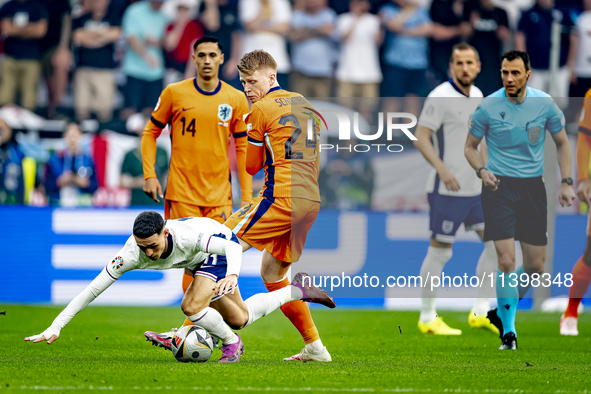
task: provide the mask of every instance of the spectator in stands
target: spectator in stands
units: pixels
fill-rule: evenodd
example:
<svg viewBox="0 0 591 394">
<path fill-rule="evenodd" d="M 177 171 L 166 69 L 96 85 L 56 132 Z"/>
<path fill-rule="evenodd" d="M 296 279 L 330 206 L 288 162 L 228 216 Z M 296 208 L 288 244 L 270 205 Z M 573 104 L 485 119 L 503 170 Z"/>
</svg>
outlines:
<svg viewBox="0 0 591 394">
<path fill-rule="evenodd" d="M 123 71 L 127 78 L 124 94 L 125 98 L 124 109 L 121 117 L 126 120 L 132 113 L 143 112 L 150 113 L 156 104 L 163 87 L 164 67 L 164 59 L 162 49 L 164 31 L 167 21 L 165 16 L 160 10 L 163 0 L 141 0 L 129 6 L 124 14 L 122 26 L 127 40 L 127 46 L 123 62 Z"/>
<path fill-rule="evenodd" d="M 0 204 L 22 204 L 24 201 L 24 182 L 22 164 L 24 156 L 14 138 L 12 130 L 8 124 L 4 120 L 0 119 Z"/>
<path fill-rule="evenodd" d="M 69 71 L 73 63 L 72 54 L 70 50 L 70 44 L 72 28 L 72 22 L 70 0 L 44 0 L 48 15 L 47 29 L 47 33 L 42 40 L 41 48 L 43 53 L 42 62 L 42 74 L 46 81 L 48 94 L 48 118 L 54 118 L 56 114 L 56 108 L 61 104 L 62 98 L 67 89 Z"/>
<path fill-rule="evenodd" d="M 177 11 L 175 19 L 169 23 L 166 29 L 164 39 L 164 44 L 166 64 L 167 68 L 175 71 L 175 77 L 171 79 L 176 82 L 184 78 L 189 63 L 189 68 L 194 68 L 193 63 L 188 61 L 192 58 L 193 51 L 192 50 L 193 43 L 204 35 L 203 27 L 200 21 L 194 19 L 194 14 L 196 10 L 192 9 L 192 4 L 191 0 L 177 0 Z"/>
<path fill-rule="evenodd" d="M 116 86 L 114 72 L 117 66 L 114 59 L 115 43 L 121 36 L 120 20 L 108 12 L 109 0 L 86 0 L 91 3 L 91 13 L 83 15 L 73 21 L 73 40 L 76 52 L 75 91 L 75 100 L 74 104 L 77 120 L 84 120 L 90 118 L 90 113 L 94 111 L 100 122 L 106 122 L 112 119 Z"/>
<path fill-rule="evenodd" d="M 573 31 L 571 39 L 572 49 L 571 55 L 574 59 L 571 63 L 571 80 L 572 84 L 570 92 L 570 97 L 584 97 L 586 92 L 591 88 L 591 0 L 584 0 L 584 11 L 578 18 L 576 22 L 576 26 Z"/>
<path fill-rule="evenodd" d="M 379 47 L 383 39 L 383 33 L 379 19 L 376 15 L 369 13 L 370 5 L 369 0 L 349 0 L 350 12 L 339 15 L 336 24 L 337 33 L 341 40 L 341 49 L 337 72 L 338 92 L 338 97 L 354 97 L 363 98 L 355 108 L 362 113 L 366 119 L 370 120 L 371 111 L 376 105 L 375 99 L 379 97 L 379 84 L 382 79 L 382 74 L 379 61 Z"/>
<path fill-rule="evenodd" d="M 126 153 L 121 169 L 120 184 L 122 187 L 130 189 L 131 193 L 131 205 L 155 206 L 154 205 L 164 206 L 164 201 L 157 203 L 143 191 L 144 181 L 143 165 L 141 153 L 141 136 L 148 120 L 140 114 L 130 116 L 127 122 L 127 129 L 138 134 L 138 144 L 136 148 Z M 156 175 L 160 183 L 165 185 L 169 166 L 168 156 L 166 150 L 161 147 L 157 147 L 155 166 Z"/>
<path fill-rule="evenodd" d="M 481 71 L 475 81 L 475 85 L 481 90 L 484 96 L 491 94 L 502 87 L 501 75 L 499 70 L 504 43 L 510 36 L 508 17 L 506 11 L 498 7 L 496 7 L 493 0 L 478 0 L 477 2 L 467 4 L 464 8 L 464 22 L 462 26 L 463 32 L 468 41 L 478 52 L 480 56 L 481 66 Z"/>
<path fill-rule="evenodd" d="M 461 25 L 465 3 L 465 0 L 434 0 L 431 4 L 429 15 L 433 23 L 432 28 L 432 35 L 429 43 L 430 49 L 430 58 L 431 70 L 433 71 L 438 82 L 441 83 L 448 79 L 449 61 L 453 46 L 461 41 Z"/>
<path fill-rule="evenodd" d="M 380 8 L 379 15 L 387 31 L 385 49 L 383 53 L 384 67 L 383 93 L 384 97 L 425 97 L 428 93 L 428 86 L 426 80 L 426 72 L 428 65 L 428 38 L 431 33 L 432 25 L 427 11 L 418 4 L 416 0 L 394 0 Z M 419 100 L 413 100 L 405 100 L 406 111 L 417 115 L 419 111 Z M 391 99 L 386 102 L 386 112 L 398 112 L 399 108 L 398 100 Z"/>
<path fill-rule="evenodd" d="M 527 85 L 562 98 L 568 97 L 569 83 L 570 79 L 567 59 L 574 59 L 571 54 L 569 58 L 570 42 L 570 33 L 574 24 L 569 13 L 555 7 L 554 0 L 537 0 L 533 8 L 523 12 L 518 25 L 518 31 L 516 35 L 516 49 L 527 52 L 530 56 L 532 73 Z M 562 32 L 560 46 L 560 52 L 559 69 L 557 75 L 550 75 L 550 52 L 552 44 L 551 39 L 552 21 L 556 21 L 562 25 Z M 549 92 L 551 78 L 555 79 L 557 87 L 557 92 Z"/>
<path fill-rule="evenodd" d="M 292 63 L 293 67 L 291 85 L 292 90 L 301 94 L 306 97 L 331 97 L 331 81 L 336 51 L 335 45 L 331 37 L 335 29 L 336 13 L 327 6 L 327 0 L 305 0 L 303 10 L 297 10 L 293 13 L 289 36 L 292 42 Z"/>
<path fill-rule="evenodd" d="M 54 204 L 58 203 L 63 206 L 90 205 L 91 197 L 98 187 L 96 172 L 94 163 L 92 158 L 89 154 L 85 153 L 81 146 L 82 131 L 77 123 L 69 123 L 63 135 L 67 147 L 64 151 L 51 155 L 45 167 L 45 188 L 50 203 Z"/>
<path fill-rule="evenodd" d="M 243 53 L 242 48 L 242 31 L 239 21 L 238 0 L 204 0 L 203 10 L 200 14 L 200 19 L 206 30 L 206 35 L 216 37 L 223 49 L 225 56 L 222 68 L 221 79 L 230 84 L 237 89 L 242 90 L 242 85 L 239 80 L 237 65 Z M 194 77 L 196 72 L 196 67 L 190 67 L 187 76 Z"/>
<path fill-rule="evenodd" d="M 242 54 L 258 49 L 263 49 L 273 56 L 277 64 L 277 80 L 281 88 L 288 89 L 288 74 L 291 68 L 287 47 L 286 35 L 289 29 L 289 24 L 292 14 L 290 1 L 286 0 L 240 0 L 238 4 L 239 8 L 239 20 L 245 30 L 243 38 Z"/>
<path fill-rule="evenodd" d="M 21 107 L 34 111 L 38 101 L 38 89 L 41 71 L 42 44 L 41 40 L 47 32 L 47 12 L 43 3 L 37 0 L 11 0 L 0 8 L 0 31 L 5 40 L 4 50 L 5 56 L 2 62 L 2 80 L 0 84 L 0 105 L 14 103 L 17 93 L 21 93 Z"/>
</svg>

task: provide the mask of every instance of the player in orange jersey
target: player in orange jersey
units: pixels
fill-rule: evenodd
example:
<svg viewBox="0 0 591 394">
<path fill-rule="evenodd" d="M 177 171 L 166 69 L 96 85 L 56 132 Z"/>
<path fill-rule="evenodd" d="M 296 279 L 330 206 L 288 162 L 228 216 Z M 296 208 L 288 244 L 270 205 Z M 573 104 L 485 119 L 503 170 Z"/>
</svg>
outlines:
<svg viewBox="0 0 591 394">
<path fill-rule="evenodd" d="M 239 178 L 242 193 L 241 206 L 246 205 L 252 198 L 252 178 L 246 171 L 246 126 L 243 119 L 248 110 L 248 102 L 244 94 L 219 79 L 219 69 L 224 61 L 224 55 L 217 39 L 210 37 L 203 37 L 194 44 L 193 58 L 197 71 L 197 77 L 168 85 L 162 93 L 142 136 L 142 152 L 146 194 L 159 203 L 159 197 L 165 199 L 165 219 L 177 219 L 185 217 L 208 217 L 223 224 L 232 213 L 232 199 L 230 175 L 230 164 L 228 156 L 230 137 L 234 137 Z M 164 198 L 162 187 L 155 174 L 156 141 L 166 124 L 170 125 L 172 148 L 169 175 Z M 186 270 L 183 279 L 183 293 L 188 288 L 193 279 L 191 272 Z M 184 324 L 193 324 L 188 318 Z"/>
<path fill-rule="evenodd" d="M 318 142 L 319 124 L 310 103 L 301 95 L 281 89 L 277 81 L 277 66 L 275 60 L 266 51 L 256 50 L 243 56 L 238 66 L 245 92 L 252 103 L 246 122 L 248 131 L 247 170 L 250 174 L 255 174 L 263 167 L 265 171 L 265 183 L 260 195 L 230 217 L 225 225 L 231 229 L 245 247 L 251 246 L 263 251 L 261 274 L 267 290 L 272 291 L 289 286 L 288 271 L 291 265 L 299 260 L 309 230 L 313 224 L 319 211 L 320 201 L 318 182 L 319 167 L 318 154 Z M 331 361 L 331 356 L 323 345 L 307 305 L 300 301 L 287 303 L 281 309 L 300 332 L 306 344 L 300 353 L 284 360 L 311 361 Z"/>
<path fill-rule="evenodd" d="M 569 290 L 569 302 L 567 308 L 561 318 L 560 323 L 560 335 L 578 336 L 578 330 L 577 324 L 578 318 L 578 308 L 581 301 L 591 282 L 591 185 L 589 169 L 591 146 L 591 89 L 585 94 L 583 109 L 579 126 L 579 130 L 576 155 L 579 185 L 577 191 L 580 200 L 586 202 L 588 207 L 587 241 L 583 256 L 581 256 L 575 265 L 572 272 L 572 285 Z"/>
</svg>

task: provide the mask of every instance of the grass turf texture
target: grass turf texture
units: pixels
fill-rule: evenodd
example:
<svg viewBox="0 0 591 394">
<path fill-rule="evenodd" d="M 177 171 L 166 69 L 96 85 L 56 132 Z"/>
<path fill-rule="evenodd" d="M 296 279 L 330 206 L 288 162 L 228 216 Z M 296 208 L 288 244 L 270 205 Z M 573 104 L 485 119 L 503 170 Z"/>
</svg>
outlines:
<svg viewBox="0 0 591 394">
<path fill-rule="evenodd" d="M 217 349 L 210 360 L 203 364 L 184 364 L 176 362 L 170 352 L 150 345 L 143 337 L 144 330 L 166 330 L 183 322 L 180 309 L 170 308 L 90 307 L 74 318 L 54 344 L 24 342 L 23 337 L 43 332 L 62 308 L 0 305 L 7 313 L 0 316 L 0 392 L 47 390 L 58 392 L 109 390 L 124 392 L 199 390 L 213 392 L 273 391 L 374 392 L 411 392 L 568 393 L 591 392 L 591 316 L 583 313 L 579 320 L 580 337 L 561 337 L 558 332 L 559 314 L 519 312 L 517 318 L 519 350 L 499 351 L 500 340 L 490 332 L 470 329 L 467 323 L 467 313 L 442 312 L 446 322 L 465 331 L 461 337 L 423 336 L 417 329 L 418 312 L 336 310 L 332 311 L 314 310 L 313 314 L 323 340 L 333 356 L 333 363 L 286 363 L 281 358 L 298 353 L 303 344 L 298 333 L 278 310 L 239 333 L 245 341 L 246 351 L 239 364 L 217 364 L 221 352 Z"/>
</svg>

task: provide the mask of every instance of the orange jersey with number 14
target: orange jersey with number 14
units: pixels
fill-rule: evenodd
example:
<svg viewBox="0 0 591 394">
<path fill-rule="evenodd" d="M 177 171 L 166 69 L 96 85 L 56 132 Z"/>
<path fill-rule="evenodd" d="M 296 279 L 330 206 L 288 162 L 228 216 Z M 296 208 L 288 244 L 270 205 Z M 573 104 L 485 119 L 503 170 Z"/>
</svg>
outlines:
<svg viewBox="0 0 591 394">
<path fill-rule="evenodd" d="M 301 95 L 276 87 L 271 89 L 265 97 L 253 104 L 246 120 L 249 143 L 259 146 L 264 146 L 263 166 L 265 170 L 265 183 L 260 195 L 270 198 L 280 197 L 287 198 L 302 198 L 318 202 L 320 198 L 318 183 L 319 168 L 318 153 L 318 137 L 321 127 L 320 116 L 312 107 L 308 100 Z M 308 138 L 309 127 L 312 127 L 311 133 L 312 139 Z"/>
<path fill-rule="evenodd" d="M 165 199 L 205 207 L 232 205 L 230 174 L 230 164 L 228 156 L 229 139 L 232 135 L 235 140 L 242 199 L 248 201 L 252 198 L 252 179 L 245 171 L 246 145 L 246 125 L 243 120 L 248 110 L 248 101 L 244 94 L 222 81 L 212 93 L 200 90 L 195 79 L 190 79 L 168 85 L 161 94 L 150 121 L 144 131 L 142 142 L 142 152 L 145 179 L 154 177 L 155 147 L 156 140 L 167 123 L 171 126 L 171 135 L 172 147 L 170 169 L 166 190 Z"/>
</svg>

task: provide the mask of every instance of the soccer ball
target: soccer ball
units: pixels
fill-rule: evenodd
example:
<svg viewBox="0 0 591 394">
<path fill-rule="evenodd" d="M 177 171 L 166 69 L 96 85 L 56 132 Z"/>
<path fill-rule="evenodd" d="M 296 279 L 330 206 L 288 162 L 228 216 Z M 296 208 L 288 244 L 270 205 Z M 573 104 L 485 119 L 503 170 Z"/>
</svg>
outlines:
<svg viewBox="0 0 591 394">
<path fill-rule="evenodd" d="M 174 337 L 172 340 L 172 352 L 177 361 L 182 362 L 205 362 L 211 357 L 213 346 L 213 341 L 209 333 L 201 327 L 197 326 L 183 326 L 176 332 Z"/>
</svg>

